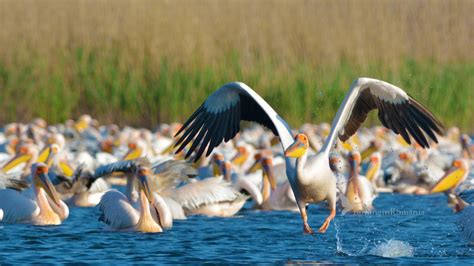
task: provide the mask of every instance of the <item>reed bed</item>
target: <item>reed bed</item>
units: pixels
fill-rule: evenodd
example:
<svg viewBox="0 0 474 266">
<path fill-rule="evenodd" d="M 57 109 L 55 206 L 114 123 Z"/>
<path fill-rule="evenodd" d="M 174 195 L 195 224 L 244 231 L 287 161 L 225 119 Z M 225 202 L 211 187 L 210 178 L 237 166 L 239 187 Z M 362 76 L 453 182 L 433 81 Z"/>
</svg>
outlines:
<svg viewBox="0 0 474 266">
<path fill-rule="evenodd" d="M 260 93 L 294 126 L 307 122 L 331 121 L 353 78 L 369 76 L 386 80 L 400 86 L 433 110 L 448 125 L 458 125 L 469 131 L 474 130 L 472 111 L 474 94 L 474 0 L 433 1 L 323 1 L 179 0 L 175 1 L 85 0 L 64 1 L 58 0 L 0 0 L 0 122 L 25 121 L 38 116 L 45 117 L 51 122 L 60 122 L 86 112 L 105 122 L 152 127 L 161 122 L 182 121 L 219 85 L 234 80 L 244 81 Z"/>
</svg>

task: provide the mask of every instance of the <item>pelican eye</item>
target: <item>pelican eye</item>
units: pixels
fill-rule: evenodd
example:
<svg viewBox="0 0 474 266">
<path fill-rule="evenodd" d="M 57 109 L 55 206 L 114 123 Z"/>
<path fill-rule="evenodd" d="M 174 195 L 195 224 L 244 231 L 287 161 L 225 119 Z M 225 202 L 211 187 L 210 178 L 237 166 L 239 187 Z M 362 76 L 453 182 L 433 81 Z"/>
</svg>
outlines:
<svg viewBox="0 0 474 266">
<path fill-rule="evenodd" d="M 43 174 L 48 173 L 48 168 L 44 166 L 38 166 L 36 171 L 37 171 L 38 174 Z"/>
</svg>

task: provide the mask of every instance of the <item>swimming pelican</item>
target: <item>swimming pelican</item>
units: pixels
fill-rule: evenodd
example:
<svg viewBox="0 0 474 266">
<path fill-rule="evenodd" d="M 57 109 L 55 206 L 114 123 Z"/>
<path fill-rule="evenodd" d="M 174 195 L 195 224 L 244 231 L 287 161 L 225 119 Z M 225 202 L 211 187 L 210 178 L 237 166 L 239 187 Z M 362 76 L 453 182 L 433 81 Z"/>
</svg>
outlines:
<svg viewBox="0 0 474 266">
<path fill-rule="evenodd" d="M 152 174 L 148 176 L 149 184 L 150 189 L 159 203 L 165 202 L 171 214 L 173 219 L 186 219 L 182 206 L 172 199 L 174 189 L 181 181 L 197 176 L 197 171 L 191 167 L 188 163 L 181 161 L 168 160 L 152 167 Z M 139 158 L 135 160 L 122 161 L 102 166 L 96 169 L 92 177 L 86 177 L 86 180 L 89 179 L 95 183 L 101 177 L 117 172 L 123 172 L 126 178 L 126 189 L 125 194 L 128 200 L 133 206 L 139 198 L 139 193 L 136 193 L 135 188 L 135 178 L 133 170 L 137 168 L 140 165 L 150 165 L 149 159 L 143 158 Z M 90 188 L 84 196 L 90 195 L 88 196 L 94 198 L 95 197 Z"/>
<path fill-rule="evenodd" d="M 442 125 L 429 111 L 400 88 L 386 82 L 369 78 L 358 78 L 353 83 L 333 122 L 330 133 L 321 150 L 315 155 L 308 156 L 309 139 L 305 134 L 298 134 L 294 138 L 288 125 L 273 109 L 270 105 L 246 84 L 239 82 L 233 82 L 224 85 L 212 94 L 208 98 L 189 118 L 175 136 L 179 137 L 176 143 L 176 152 L 180 152 L 193 140 L 192 144 L 186 154 L 188 158 L 195 150 L 196 154 L 195 160 L 199 159 L 204 152 L 209 156 L 213 149 L 223 141 L 227 141 L 233 138 L 240 130 L 240 120 L 257 122 L 272 130 L 274 134 L 280 137 L 280 141 L 286 157 L 286 171 L 288 179 L 296 198 L 302 219 L 305 233 L 314 233 L 307 221 L 306 205 L 327 200 L 330 210 L 330 214 L 319 229 L 322 234 L 327 230 L 331 221 L 336 216 L 336 179 L 329 166 L 329 155 L 338 138 L 342 141 L 349 139 L 363 123 L 371 110 L 378 109 L 378 116 L 384 126 L 401 135 L 407 143 L 411 143 L 410 135 L 423 147 L 429 147 L 429 143 L 425 135 L 437 142 L 434 132 L 442 134 Z"/>
<path fill-rule="evenodd" d="M 35 199 L 31 199 L 15 190 L 7 189 L 0 190 L 0 209 L 2 209 L 4 213 L 2 222 L 11 223 L 31 223 L 35 225 L 58 225 L 69 216 L 69 210 L 65 203 L 61 201 L 58 194 L 48 177 L 48 167 L 43 163 L 35 163 L 32 167 L 32 173 L 34 173 L 33 181 L 33 185 L 35 193 Z"/>
<path fill-rule="evenodd" d="M 255 174 L 260 175 L 261 183 L 260 188 L 252 182 L 253 176 L 248 175 L 239 175 L 236 181 L 235 187 L 239 190 L 246 190 L 252 197 L 255 204 L 254 208 L 265 210 L 281 210 L 298 211 L 296 200 L 289 184 L 287 180 L 284 182 L 278 185 L 275 178 L 273 160 L 271 157 L 262 157 L 261 154 L 257 154 L 255 164 L 251 167 L 256 169 L 256 165 L 260 165 L 262 169 L 262 172 L 256 172 L 251 175 Z"/>
<path fill-rule="evenodd" d="M 138 179 L 139 183 L 139 211 L 135 209 L 124 194 L 114 189 L 108 191 L 102 198 L 99 204 L 101 215 L 99 220 L 107 224 L 110 229 L 117 230 L 127 230 L 138 231 L 148 233 L 153 233 L 162 232 L 163 228 L 167 229 L 172 227 L 172 216 L 170 211 L 163 199 L 157 194 L 151 192 L 148 182 L 148 177 L 150 173 L 149 167 L 138 163 L 135 170 L 135 175 Z"/>
<path fill-rule="evenodd" d="M 375 197 L 375 189 L 369 180 L 365 177 L 359 175 L 359 167 L 361 160 L 361 156 L 359 152 L 350 152 L 349 157 L 350 173 L 349 178 L 346 185 L 345 196 L 341 195 L 341 201 L 344 211 L 351 211 L 356 212 L 367 211 L 372 209 L 372 202 Z"/>
</svg>

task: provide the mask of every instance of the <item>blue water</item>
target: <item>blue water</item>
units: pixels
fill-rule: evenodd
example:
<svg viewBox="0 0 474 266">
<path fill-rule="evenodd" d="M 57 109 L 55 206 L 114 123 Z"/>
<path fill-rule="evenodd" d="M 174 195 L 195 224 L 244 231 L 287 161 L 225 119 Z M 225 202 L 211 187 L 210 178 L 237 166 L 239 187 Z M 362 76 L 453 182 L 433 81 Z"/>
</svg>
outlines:
<svg viewBox="0 0 474 266">
<path fill-rule="evenodd" d="M 299 214 L 288 212 L 266 212 L 250 210 L 250 204 L 235 218 L 211 218 L 195 216 L 183 221 L 175 221 L 173 229 L 160 234 L 148 234 L 105 231 L 102 224 L 96 220 L 100 214 L 96 208 L 72 208 L 70 217 L 61 226 L 39 227 L 28 225 L 0 225 L 0 263 L 51 263 L 55 262 L 66 263 L 78 262 L 95 263 L 99 262 L 106 263 L 158 263 L 163 262 L 178 263 L 231 262 L 255 263 L 260 262 L 313 262 L 342 263 L 346 262 L 399 263 L 436 262 L 441 263 L 464 262 L 474 263 L 474 246 L 468 244 L 455 224 L 457 216 L 447 206 L 445 197 L 441 195 L 420 196 L 381 194 L 375 201 L 376 212 L 370 215 L 343 215 L 339 212 L 326 234 L 303 235 Z M 413 257 L 384 258 L 383 254 L 369 255 L 374 248 L 390 240 L 399 240 L 413 248 Z M 326 209 L 312 205 L 309 209 L 309 220 L 314 229 L 318 228 L 328 213 Z"/>
</svg>

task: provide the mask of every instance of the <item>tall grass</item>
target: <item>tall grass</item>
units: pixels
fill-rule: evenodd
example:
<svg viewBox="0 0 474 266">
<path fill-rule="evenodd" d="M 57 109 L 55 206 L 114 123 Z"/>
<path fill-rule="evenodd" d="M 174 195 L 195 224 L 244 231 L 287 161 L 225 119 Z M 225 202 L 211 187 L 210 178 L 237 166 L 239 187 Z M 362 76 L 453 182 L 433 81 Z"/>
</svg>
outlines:
<svg viewBox="0 0 474 266">
<path fill-rule="evenodd" d="M 184 120 L 217 86 L 232 80 L 244 81 L 259 92 L 294 126 L 307 122 L 331 121 L 352 79 L 361 76 L 370 76 L 386 80 L 400 86 L 426 105 L 448 125 L 459 125 L 468 130 L 473 130 L 472 105 L 474 96 L 474 1 L 376 1 L 247 1 L 187 0 L 179 1 L 79 0 L 71 1 L 49 0 L 1 0 L 0 8 L 0 122 L 23 121 L 39 116 L 47 118 L 51 122 L 60 122 L 83 113 L 89 113 L 104 122 L 149 126 L 165 121 Z"/>
</svg>

